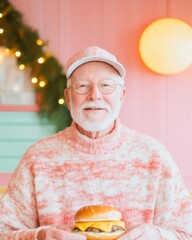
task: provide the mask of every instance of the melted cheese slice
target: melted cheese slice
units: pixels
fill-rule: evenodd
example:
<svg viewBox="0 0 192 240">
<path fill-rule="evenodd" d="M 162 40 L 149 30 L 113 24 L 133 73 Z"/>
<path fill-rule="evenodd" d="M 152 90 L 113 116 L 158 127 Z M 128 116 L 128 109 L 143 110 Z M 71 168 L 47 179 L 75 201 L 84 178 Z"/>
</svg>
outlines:
<svg viewBox="0 0 192 240">
<path fill-rule="evenodd" d="M 114 225 L 122 227 L 124 230 L 125 228 L 125 224 L 124 222 L 119 220 L 119 221 L 102 222 L 78 222 L 74 225 L 78 228 L 83 232 L 89 227 L 100 229 L 102 231 L 107 232 L 111 232 L 112 226 Z"/>
</svg>

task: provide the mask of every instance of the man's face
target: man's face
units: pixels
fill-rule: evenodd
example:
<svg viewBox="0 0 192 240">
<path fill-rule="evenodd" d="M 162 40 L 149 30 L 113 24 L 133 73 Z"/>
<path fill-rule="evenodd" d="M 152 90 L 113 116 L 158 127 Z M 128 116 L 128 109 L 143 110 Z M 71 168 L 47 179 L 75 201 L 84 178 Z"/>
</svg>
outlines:
<svg viewBox="0 0 192 240">
<path fill-rule="evenodd" d="M 101 62 L 90 62 L 82 65 L 76 69 L 73 73 L 70 78 L 71 82 L 71 87 L 65 90 L 65 95 L 67 103 L 73 119 L 80 127 L 87 131 L 93 132 L 97 131 L 101 131 L 106 129 L 110 127 L 114 124 L 114 121 L 118 116 L 124 97 L 125 93 L 125 89 L 123 86 L 117 85 L 115 90 L 111 93 L 105 94 L 100 91 L 97 85 L 98 81 L 105 80 L 113 80 L 118 83 L 122 83 L 122 79 L 116 70 L 111 66 L 105 63 Z M 79 94 L 75 91 L 74 87 L 74 83 L 78 81 L 87 81 L 91 82 L 91 88 L 88 93 L 83 94 Z"/>
</svg>

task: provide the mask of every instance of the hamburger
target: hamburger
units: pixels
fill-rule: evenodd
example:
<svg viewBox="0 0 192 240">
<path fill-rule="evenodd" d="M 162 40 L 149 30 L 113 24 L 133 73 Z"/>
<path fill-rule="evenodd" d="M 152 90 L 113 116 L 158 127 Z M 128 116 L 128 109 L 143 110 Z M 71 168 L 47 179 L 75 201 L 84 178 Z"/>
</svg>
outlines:
<svg viewBox="0 0 192 240">
<path fill-rule="evenodd" d="M 80 209 L 79 209 L 75 215 L 75 227 L 73 231 L 86 235 L 87 239 L 90 240 L 114 240 L 121 236 L 121 235 L 125 233 L 125 223 L 121 220 L 122 216 L 120 211 L 114 207 L 101 205 L 94 205 L 90 206 L 87 206 Z"/>
</svg>

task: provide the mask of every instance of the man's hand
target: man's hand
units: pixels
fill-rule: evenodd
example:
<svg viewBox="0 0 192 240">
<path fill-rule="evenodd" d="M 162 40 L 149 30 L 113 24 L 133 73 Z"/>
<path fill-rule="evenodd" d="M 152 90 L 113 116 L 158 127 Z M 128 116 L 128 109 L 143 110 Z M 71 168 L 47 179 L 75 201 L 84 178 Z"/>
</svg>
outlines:
<svg viewBox="0 0 192 240">
<path fill-rule="evenodd" d="M 55 226 L 57 227 L 52 227 L 45 229 L 40 230 L 37 237 L 38 240 L 84 240 L 88 239 L 84 235 L 71 232 L 71 229 L 69 227 L 59 226 Z"/>
<path fill-rule="evenodd" d="M 133 228 L 133 226 L 128 229 L 127 233 L 126 233 L 119 238 L 117 239 L 120 240 L 153 240 L 160 240 L 161 238 L 159 231 L 152 225 L 146 224 L 141 224 L 143 225 L 135 226 Z"/>
</svg>

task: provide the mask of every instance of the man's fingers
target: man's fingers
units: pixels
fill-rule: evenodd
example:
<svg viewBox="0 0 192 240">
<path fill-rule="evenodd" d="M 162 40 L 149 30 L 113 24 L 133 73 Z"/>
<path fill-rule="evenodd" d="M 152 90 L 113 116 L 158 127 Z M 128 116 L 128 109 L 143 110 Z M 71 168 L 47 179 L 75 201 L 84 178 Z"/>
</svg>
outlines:
<svg viewBox="0 0 192 240">
<path fill-rule="evenodd" d="M 139 224 L 131 223 L 130 224 L 129 223 L 127 227 L 126 225 L 126 231 L 130 231 L 135 228 L 141 226 Z"/>
<path fill-rule="evenodd" d="M 143 224 L 135 227 L 133 226 L 131 227 L 130 225 L 130 230 L 128 230 L 128 232 L 121 236 L 118 240 L 151 240 L 155 240 L 153 239 L 160 240 L 161 238 L 160 234 L 159 232 L 154 225 L 147 224 Z"/>
<path fill-rule="evenodd" d="M 141 235 L 142 237 L 143 230 L 143 226 L 134 225 L 134 224 L 131 226 L 129 226 L 128 232 L 123 235 L 119 238 L 117 239 L 120 240 L 133 240 L 140 239 Z"/>
<path fill-rule="evenodd" d="M 74 228 L 74 226 L 58 225 L 54 226 L 58 229 L 59 229 L 67 231 L 72 232 Z"/>
<path fill-rule="evenodd" d="M 73 233 L 74 226 L 59 225 L 55 227 L 57 228 L 57 229 L 62 231 L 62 230 L 66 231 L 66 240 L 68 240 L 69 237 L 69 240 L 77 240 L 75 239 L 79 240 L 77 239 L 81 240 L 85 240 L 87 239 L 85 235 L 74 232 Z"/>
<path fill-rule="evenodd" d="M 66 240 L 86 240 L 87 239 L 85 235 L 76 233 L 68 232 L 66 232 L 65 239 Z"/>
<path fill-rule="evenodd" d="M 86 236 L 79 234 L 69 231 L 65 230 L 67 229 L 66 225 L 65 227 L 61 226 L 57 226 L 59 227 L 54 227 L 48 230 L 50 231 L 47 231 L 47 234 L 45 239 L 54 240 L 85 240 L 87 239 Z M 62 229 L 60 228 L 62 227 Z M 64 228 L 66 229 L 63 229 Z"/>
</svg>

